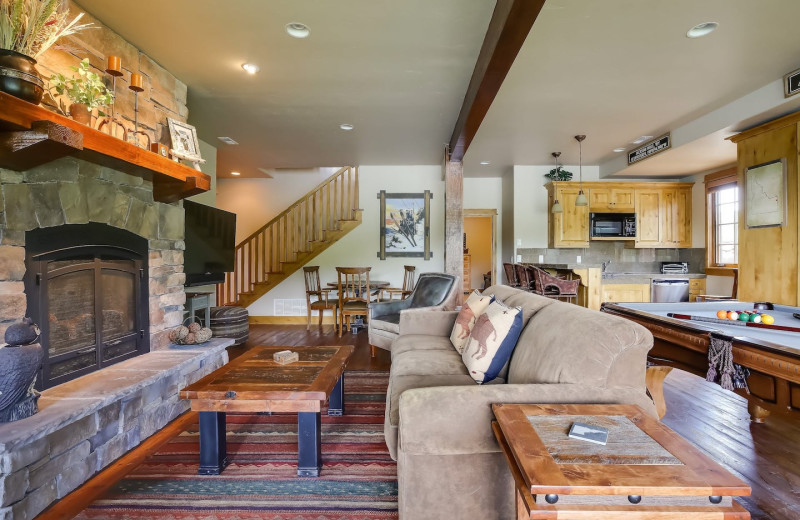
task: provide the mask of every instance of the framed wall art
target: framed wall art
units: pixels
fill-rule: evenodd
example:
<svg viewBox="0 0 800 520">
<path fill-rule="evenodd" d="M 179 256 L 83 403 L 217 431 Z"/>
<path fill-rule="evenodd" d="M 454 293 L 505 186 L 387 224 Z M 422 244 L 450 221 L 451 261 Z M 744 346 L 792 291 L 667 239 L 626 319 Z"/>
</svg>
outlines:
<svg viewBox="0 0 800 520">
<path fill-rule="evenodd" d="M 786 218 L 786 162 L 784 158 L 749 167 L 745 171 L 745 222 L 746 228 L 756 228 L 778 226 L 784 225 Z"/>
<path fill-rule="evenodd" d="M 428 261 L 432 255 L 430 248 L 430 201 L 432 197 L 431 192 L 427 190 L 422 193 L 387 193 L 382 190 L 378 195 L 380 202 L 380 250 L 377 256 L 382 260 L 391 257 L 420 257 Z"/>
<path fill-rule="evenodd" d="M 199 144 L 195 127 L 186 123 L 167 117 L 172 145 L 172 155 L 178 158 L 194 162 L 204 162 L 201 157 L 199 148 Z"/>
</svg>

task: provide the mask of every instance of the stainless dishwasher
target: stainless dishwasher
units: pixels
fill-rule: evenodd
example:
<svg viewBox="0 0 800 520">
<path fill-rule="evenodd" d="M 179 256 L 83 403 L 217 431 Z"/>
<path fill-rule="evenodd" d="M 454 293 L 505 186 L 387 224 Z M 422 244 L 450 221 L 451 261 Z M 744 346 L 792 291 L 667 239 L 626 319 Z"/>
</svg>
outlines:
<svg viewBox="0 0 800 520">
<path fill-rule="evenodd" d="M 651 287 L 651 302 L 689 302 L 689 279 L 653 279 Z"/>
</svg>

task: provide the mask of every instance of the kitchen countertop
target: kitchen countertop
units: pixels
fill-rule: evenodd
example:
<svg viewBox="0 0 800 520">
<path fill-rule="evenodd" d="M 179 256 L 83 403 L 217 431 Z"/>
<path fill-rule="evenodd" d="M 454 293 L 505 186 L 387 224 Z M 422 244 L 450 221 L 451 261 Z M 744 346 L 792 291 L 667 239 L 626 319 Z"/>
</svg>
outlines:
<svg viewBox="0 0 800 520">
<path fill-rule="evenodd" d="M 602 264 L 580 263 L 529 263 L 532 265 L 545 269 L 553 269 L 570 270 L 577 269 L 598 268 L 602 268 Z"/>
<path fill-rule="evenodd" d="M 706 273 L 700 273 L 671 274 L 651 273 L 603 273 L 601 281 L 605 284 L 647 284 L 651 283 L 653 279 L 698 279 L 706 278 Z"/>
</svg>

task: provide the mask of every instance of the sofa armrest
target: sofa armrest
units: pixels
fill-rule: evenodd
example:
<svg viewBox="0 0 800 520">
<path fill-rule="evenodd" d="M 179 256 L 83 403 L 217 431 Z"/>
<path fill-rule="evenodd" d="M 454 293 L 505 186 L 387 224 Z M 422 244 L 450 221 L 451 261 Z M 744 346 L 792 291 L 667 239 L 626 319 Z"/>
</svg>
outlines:
<svg viewBox="0 0 800 520">
<path fill-rule="evenodd" d="M 405 334 L 412 334 L 438 336 L 450 336 L 456 319 L 458 315 L 458 311 L 446 311 L 438 310 L 440 307 L 426 307 L 403 310 L 400 314 L 399 333 L 401 336 Z"/>
<path fill-rule="evenodd" d="M 608 389 L 576 384 L 500 384 L 490 385 L 418 388 L 402 392 L 399 403 L 399 449 L 408 454 L 451 455 L 500 452 L 491 428 L 491 422 L 495 419 L 491 407 L 495 403 L 554 404 L 635 404 L 657 419 L 655 408 L 651 400 L 643 391 L 616 388 Z"/>
<path fill-rule="evenodd" d="M 385 302 L 371 302 L 369 305 L 370 319 L 379 319 L 383 316 L 393 314 L 397 314 L 409 307 L 411 302 L 409 298 L 408 299 Z"/>
</svg>

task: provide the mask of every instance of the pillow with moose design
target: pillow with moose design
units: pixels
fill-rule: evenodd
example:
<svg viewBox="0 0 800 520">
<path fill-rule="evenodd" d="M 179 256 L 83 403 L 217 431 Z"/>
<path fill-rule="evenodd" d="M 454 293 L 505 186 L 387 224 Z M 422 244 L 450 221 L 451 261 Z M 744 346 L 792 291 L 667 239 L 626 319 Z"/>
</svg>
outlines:
<svg viewBox="0 0 800 520">
<path fill-rule="evenodd" d="M 478 317 L 472 329 L 462 354 L 462 359 L 472 378 L 479 384 L 486 383 L 496 378 L 510 358 L 523 328 L 523 316 L 521 307 L 509 307 L 496 299 L 487 306 L 486 310 Z"/>
<path fill-rule="evenodd" d="M 450 337 L 451 342 L 459 354 L 463 353 L 464 347 L 477 318 L 493 300 L 493 296 L 483 296 L 478 291 L 474 291 L 464 303 L 458 315 Z"/>
</svg>

